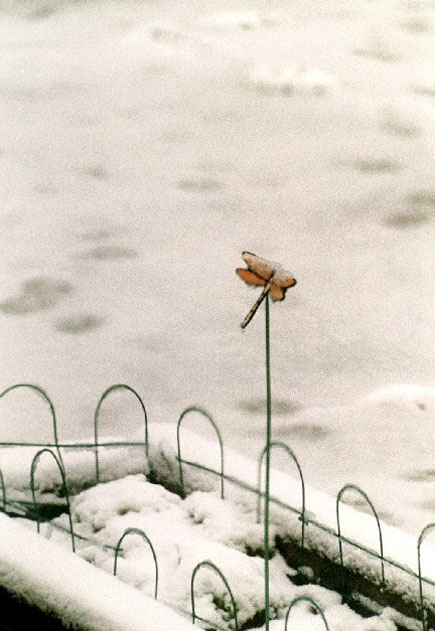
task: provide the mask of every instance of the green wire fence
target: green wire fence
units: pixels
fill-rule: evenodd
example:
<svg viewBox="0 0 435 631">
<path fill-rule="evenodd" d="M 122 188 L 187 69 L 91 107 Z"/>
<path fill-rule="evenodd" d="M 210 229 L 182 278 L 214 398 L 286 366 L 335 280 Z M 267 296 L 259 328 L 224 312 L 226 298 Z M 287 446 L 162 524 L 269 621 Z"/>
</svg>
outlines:
<svg viewBox="0 0 435 631">
<path fill-rule="evenodd" d="M 0 471 L 0 482 L 2 494 L 2 509 L 1 509 L 3 512 L 6 511 L 7 500 L 6 497 L 6 487 L 3 474 L 1 470 Z"/>
<path fill-rule="evenodd" d="M 194 625 L 197 619 L 209 624 L 207 619 L 199 617 L 196 612 L 195 601 L 195 591 L 194 589 L 195 579 L 200 569 L 204 568 L 208 568 L 214 571 L 221 579 L 230 598 L 231 605 L 230 612 L 230 616 L 234 619 L 235 631 L 239 631 L 240 629 L 237 616 L 237 608 L 236 601 L 231 588 L 225 576 L 218 566 L 209 560 L 204 560 L 196 565 L 191 576 L 191 585 L 190 589 L 191 597 L 192 619 Z"/>
<path fill-rule="evenodd" d="M 113 573 L 115 577 L 117 574 L 118 559 L 120 551 L 122 550 L 122 544 L 124 540 L 127 536 L 134 535 L 138 535 L 147 542 L 150 549 L 152 553 L 155 567 L 155 579 L 154 598 L 157 599 L 158 593 L 158 573 L 159 575 L 157 556 L 153 545 L 151 541 L 145 532 L 141 529 L 132 527 L 126 529 L 116 545 L 115 552 L 114 566 Z"/>
<path fill-rule="evenodd" d="M 69 497 L 65 473 L 64 468 L 60 460 L 51 449 L 46 448 L 37 452 L 32 461 L 30 472 L 30 485 L 32 497 L 37 523 L 37 531 L 40 532 L 40 518 L 39 505 L 36 499 L 35 476 L 36 469 L 41 456 L 45 453 L 51 456 L 54 460 L 59 470 L 62 481 L 62 487 L 66 502 L 67 514 L 68 514 L 71 537 L 72 551 L 75 552 L 75 541 Z"/>
<path fill-rule="evenodd" d="M 36 520 L 38 532 L 43 519 L 44 502 L 37 496 L 35 480 L 40 459 L 49 455 L 59 471 L 61 494 L 64 500 L 62 509 L 68 516 L 69 528 L 52 520 L 51 527 L 70 534 L 72 550 L 76 550 L 77 542 L 93 543 L 113 552 L 115 574 L 124 539 L 128 535 L 137 534 L 147 542 L 153 555 L 155 567 L 155 584 L 154 595 L 157 599 L 158 581 L 158 559 L 152 543 L 145 532 L 132 527 L 125 531 L 115 547 L 74 532 L 71 516 L 68 476 L 62 457 L 62 451 L 82 449 L 93 450 L 95 457 L 96 481 L 100 480 L 99 451 L 100 447 L 140 447 L 147 457 L 149 450 L 148 421 L 144 403 L 136 391 L 124 384 L 116 384 L 105 391 L 98 401 L 94 417 L 94 443 L 60 443 L 58 437 L 55 408 L 45 391 L 32 384 L 18 384 L 3 391 L 0 398 L 13 390 L 26 388 L 42 396 L 48 404 L 53 432 L 53 443 L 1 442 L 0 447 L 29 447 L 41 448 L 33 458 L 29 475 L 32 498 L 32 510 L 24 500 L 10 499 L 4 474 L 0 468 L 0 510 L 13 516 L 26 516 Z M 319 532 L 332 538 L 337 544 L 339 570 L 342 574 L 343 592 L 346 597 L 346 568 L 343 544 L 379 562 L 379 575 L 376 579 L 386 604 L 387 581 L 386 570 L 390 568 L 416 581 L 419 610 L 413 618 L 420 621 L 422 631 L 434 628 L 435 614 L 435 602 L 428 600 L 425 589 L 435 588 L 435 582 L 422 574 L 422 545 L 424 540 L 435 528 L 435 523 L 428 524 L 422 531 L 418 539 L 416 554 L 418 565 L 417 572 L 385 555 L 381 522 L 373 504 L 365 492 L 354 484 L 347 484 L 341 488 L 336 497 L 336 529 L 332 528 L 316 520 L 306 508 L 304 476 L 299 462 L 293 451 L 284 443 L 272 442 L 268 446 L 269 456 L 272 449 L 277 448 L 284 449 L 296 465 L 301 485 L 301 506 L 296 507 L 273 496 L 269 497 L 270 504 L 278 507 L 297 517 L 300 522 L 300 532 L 297 543 L 303 553 L 311 553 L 307 546 L 307 533 Z M 182 467 L 188 467 L 211 475 L 218 483 L 221 497 L 224 498 L 224 483 L 251 493 L 257 503 L 257 512 L 261 501 L 266 501 L 266 491 L 262 489 L 261 471 L 267 451 L 263 448 L 258 460 L 258 476 L 257 485 L 252 485 L 224 472 L 224 445 L 219 428 L 209 413 L 201 408 L 192 406 L 185 409 L 180 415 L 177 426 L 177 455 L 181 494 L 186 495 L 186 486 Z M 102 403 L 110 393 L 116 390 L 125 390 L 131 393 L 140 401 L 145 428 L 143 441 L 98 442 L 98 422 Z M 220 468 L 216 469 L 182 458 L 181 421 L 192 412 L 199 412 L 207 423 L 211 423 L 215 431 L 220 455 Z M 340 510 L 344 494 L 351 491 L 362 496 L 373 514 L 378 532 L 379 550 L 373 550 L 345 536 L 342 528 Z M 198 572 L 206 567 L 220 576 L 228 592 L 231 603 L 231 617 L 235 631 L 241 629 L 237 620 L 237 592 L 233 593 L 222 571 L 210 560 L 204 560 L 195 567 L 191 580 L 191 614 L 193 622 L 204 619 L 198 615 L 195 604 L 195 583 Z M 285 631 L 291 631 L 291 609 L 302 600 L 308 601 L 322 618 L 325 629 L 329 629 L 324 613 L 318 604 L 308 598 L 299 597 L 290 603 L 285 622 Z M 206 624 L 217 629 L 223 628 L 207 619 Z M 268 615 L 265 601 L 265 618 Z"/>
<path fill-rule="evenodd" d="M 348 491 L 352 491 L 361 495 L 371 510 L 375 519 L 377 527 L 379 539 L 379 554 L 381 573 L 381 581 L 380 588 L 381 592 L 385 592 L 386 587 L 385 578 L 385 572 L 384 551 L 382 531 L 379 517 L 373 504 L 367 494 L 359 487 L 353 484 L 345 484 L 337 494 L 336 503 L 337 534 L 339 543 L 340 565 L 342 572 L 342 593 L 346 594 L 346 578 L 344 570 L 343 550 L 341 529 L 340 510 L 340 505 L 344 494 Z"/>
<path fill-rule="evenodd" d="M 222 436 L 211 414 L 202 408 L 195 406 L 189 406 L 180 415 L 177 425 L 177 450 L 179 465 L 179 473 L 181 489 L 183 496 L 185 495 L 184 479 L 182 466 L 180 437 L 181 431 L 181 424 L 184 418 L 189 414 L 196 411 L 198 413 L 209 422 L 215 431 L 218 440 L 220 451 L 220 471 L 221 481 L 220 488 L 221 498 L 224 499 L 224 450 Z"/>
<path fill-rule="evenodd" d="M 430 532 L 435 529 L 435 523 L 430 523 L 424 527 L 419 536 L 417 545 L 418 557 L 418 572 L 419 584 L 420 606 L 420 611 L 423 631 L 427 631 L 429 628 L 427 617 L 427 612 L 424 603 L 424 599 L 423 586 L 424 580 L 422 576 L 421 561 L 421 548 L 423 541 Z"/>
<path fill-rule="evenodd" d="M 126 391 L 130 393 L 138 400 L 143 414 L 145 435 L 144 439 L 145 455 L 147 458 L 149 445 L 148 440 L 148 421 L 146 409 L 142 399 L 138 393 L 131 386 L 124 384 L 114 384 L 105 390 L 101 396 L 97 404 L 94 415 L 94 440 L 95 458 L 96 480 L 98 484 L 100 481 L 99 452 L 99 446 L 104 446 L 104 444 L 99 444 L 98 437 L 98 427 L 100 414 L 102 405 L 107 397 L 114 391 Z"/>
<path fill-rule="evenodd" d="M 59 461 L 62 463 L 62 457 L 59 446 L 57 423 L 57 419 L 54 404 L 46 392 L 40 387 L 34 384 L 28 383 L 18 383 L 20 384 L 15 384 L 7 388 L 2 392 L 0 394 L 0 399 L 12 392 L 19 389 L 24 389 L 29 390 L 44 400 L 48 405 L 50 413 L 53 431 L 53 437 L 54 443 L 50 444 L 44 443 L 0 443 L 0 446 L 27 446 L 47 448 L 53 447 L 56 448 Z"/>
<path fill-rule="evenodd" d="M 303 550 L 305 541 L 306 503 L 305 484 L 302 469 L 296 456 L 289 446 L 280 441 L 272 441 L 270 444 L 270 450 L 275 447 L 282 449 L 288 454 L 295 464 L 298 471 L 301 484 L 301 512 L 300 516 L 301 526 L 301 547 Z M 261 517 L 261 502 L 262 498 L 261 487 L 261 472 L 265 454 L 267 448 L 265 447 L 262 451 L 259 458 L 257 481 L 258 486 L 257 511 L 257 523 L 260 523 Z"/>
<path fill-rule="evenodd" d="M 306 596 L 298 596 L 292 600 L 288 608 L 285 620 L 285 626 L 284 631 L 290 631 L 288 624 L 289 624 L 289 617 L 291 612 L 295 605 L 299 603 L 303 602 L 309 605 L 322 619 L 326 631 L 329 631 L 329 627 L 324 613 L 322 609 L 319 604 L 310 597 Z"/>
</svg>

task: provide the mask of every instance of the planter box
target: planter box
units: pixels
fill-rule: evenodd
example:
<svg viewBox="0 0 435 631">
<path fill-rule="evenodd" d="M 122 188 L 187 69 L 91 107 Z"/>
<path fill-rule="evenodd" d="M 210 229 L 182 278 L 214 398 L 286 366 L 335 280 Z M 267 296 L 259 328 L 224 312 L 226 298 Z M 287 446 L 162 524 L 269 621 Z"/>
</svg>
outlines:
<svg viewBox="0 0 435 631">
<path fill-rule="evenodd" d="M 337 534 L 337 501 L 305 485 L 302 490 L 301 480 L 278 471 L 271 471 L 271 528 L 276 549 L 288 563 L 292 585 L 321 586 L 340 592 L 351 607 L 365 616 L 384 615 L 400 629 L 421 629 L 421 598 L 418 568 L 417 543 L 414 538 L 340 502 L 340 538 Z M 180 615 L 167 606 L 74 555 L 66 547 L 45 539 L 5 515 L 0 515 L 0 579 L 4 605 L 10 613 L 7 623 L 13 629 L 19 615 L 25 617 L 42 615 L 44 628 L 56 630 L 68 626 L 83 630 L 158 631 L 163 628 L 184 631 L 192 628 L 187 609 Z M 127 475 L 124 490 L 133 485 L 149 484 L 140 473 L 145 471 L 153 484 L 148 489 L 168 494 L 168 501 L 177 504 L 184 496 L 196 524 L 233 506 L 251 519 L 256 544 L 247 555 L 261 555 L 261 524 L 256 524 L 257 509 L 261 507 L 262 493 L 258 483 L 258 463 L 229 450 L 225 451 L 225 468 L 222 475 L 218 445 L 183 430 L 180 440 L 180 460 L 175 428 L 168 425 L 153 425 L 148 458 L 144 459 L 144 447 L 99 448 L 101 484 L 95 487 L 95 463 L 93 450 L 66 448 L 61 451 L 70 487 L 76 492 L 89 487 L 89 493 L 99 489 L 109 491 Z M 17 456 L 17 450 L 3 449 L 3 473 L 7 487 L 28 496 L 28 471 L 36 449 L 26 448 Z M 47 459 L 38 471 L 39 488 L 48 493 L 47 505 L 53 501 L 49 491 L 59 490 L 59 476 L 54 462 Z M 427 576 L 422 583 L 427 623 L 433 626 L 435 604 L 433 576 Z M 425 566 L 435 567 L 435 551 L 429 546 L 424 545 Z M 257 604 L 251 619 L 245 624 L 260 625 L 262 617 L 261 606 Z M 379 534 L 382 533 L 383 555 L 379 555 Z M 72 509 L 78 514 L 83 503 L 79 503 Z M 237 566 L 239 557 L 234 557 L 233 566 Z M 247 526 L 240 523 L 240 530 Z"/>
</svg>

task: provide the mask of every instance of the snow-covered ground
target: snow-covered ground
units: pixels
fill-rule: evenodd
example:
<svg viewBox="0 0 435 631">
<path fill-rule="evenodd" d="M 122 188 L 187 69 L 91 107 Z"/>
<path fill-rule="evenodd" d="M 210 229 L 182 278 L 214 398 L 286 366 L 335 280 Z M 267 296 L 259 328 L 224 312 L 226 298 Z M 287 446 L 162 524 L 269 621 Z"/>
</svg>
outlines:
<svg viewBox="0 0 435 631">
<path fill-rule="evenodd" d="M 224 430 L 226 442 L 250 454 L 258 453 L 263 443 L 264 382 L 262 313 L 242 333 L 238 325 L 255 298 L 233 273 L 244 248 L 280 262 L 294 272 L 299 284 L 272 311 L 272 359 L 275 435 L 297 451 L 308 482 L 334 494 L 345 482 L 361 483 L 387 520 L 416 533 L 433 518 L 435 462 L 432 449 L 434 398 L 433 379 L 434 323 L 435 4 L 430 0 L 369 0 L 252 1 L 112 1 L 4 0 L 0 15 L 0 160 L 1 198 L 0 385 L 31 380 L 46 388 L 56 405 L 62 439 L 89 435 L 95 406 L 101 391 L 114 382 L 127 382 L 144 396 L 151 420 L 174 422 L 184 406 L 194 403 L 208 407 Z M 20 392 L 0 400 L 2 439 L 47 438 L 49 423 L 42 403 Z M 106 431 L 127 436 L 139 423 L 138 407 L 119 394 L 106 407 L 102 423 Z M 277 466 L 288 466 L 276 456 Z"/>
</svg>

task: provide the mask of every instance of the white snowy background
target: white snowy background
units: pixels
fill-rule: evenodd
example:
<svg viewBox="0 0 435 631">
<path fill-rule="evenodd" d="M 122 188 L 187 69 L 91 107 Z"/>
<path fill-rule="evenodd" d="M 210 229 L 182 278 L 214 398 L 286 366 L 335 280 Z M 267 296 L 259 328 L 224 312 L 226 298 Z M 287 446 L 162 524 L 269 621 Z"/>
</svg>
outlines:
<svg viewBox="0 0 435 631">
<path fill-rule="evenodd" d="M 415 533 L 435 517 L 434 382 L 435 44 L 435 3 L 430 0 L 336 0 L 272 1 L 117 1 L 2 0 L 0 16 L 0 262 L 0 389 L 25 380 L 44 386 L 55 402 L 61 439 L 89 436 L 98 395 L 113 382 L 127 382 L 143 395 L 151 421 L 175 422 L 184 406 L 198 403 L 213 412 L 227 444 L 254 456 L 263 446 L 264 400 L 263 313 L 259 313 L 243 334 L 238 325 L 257 296 L 234 275 L 244 248 L 281 263 L 295 274 L 299 284 L 272 311 L 272 366 L 275 438 L 287 441 L 299 456 L 308 483 L 333 494 L 346 482 L 360 483 L 387 521 Z M 19 392 L 0 400 L 1 439 L 50 439 L 48 414 L 39 399 Z M 136 431 L 141 415 L 125 395 L 116 395 L 106 406 L 101 430 L 124 437 Z M 275 454 L 274 466 L 289 466 Z"/>
</svg>

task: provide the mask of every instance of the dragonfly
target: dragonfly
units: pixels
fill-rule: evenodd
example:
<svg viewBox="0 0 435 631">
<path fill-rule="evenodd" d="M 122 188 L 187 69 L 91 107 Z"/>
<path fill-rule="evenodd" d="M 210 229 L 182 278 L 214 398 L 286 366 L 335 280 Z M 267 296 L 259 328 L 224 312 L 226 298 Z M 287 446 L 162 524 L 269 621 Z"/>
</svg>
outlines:
<svg viewBox="0 0 435 631">
<path fill-rule="evenodd" d="M 247 266 L 246 268 L 237 268 L 236 272 L 241 279 L 247 284 L 251 286 L 262 286 L 263 290 L 254 304 L 240 325 L 243 330 L 250 322 L 265 298 L 269 294 L 273 301 L 280 301 L 284 300 L 287 289 L 296 285 L 297 282 L 292 273 L 284 270 L 280 264 L 269 261 L 252 253 L 247 251 L 242 251 L 242 257 Z"/>
</svg>

